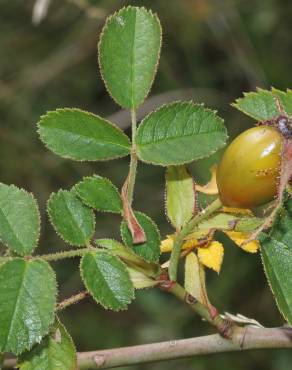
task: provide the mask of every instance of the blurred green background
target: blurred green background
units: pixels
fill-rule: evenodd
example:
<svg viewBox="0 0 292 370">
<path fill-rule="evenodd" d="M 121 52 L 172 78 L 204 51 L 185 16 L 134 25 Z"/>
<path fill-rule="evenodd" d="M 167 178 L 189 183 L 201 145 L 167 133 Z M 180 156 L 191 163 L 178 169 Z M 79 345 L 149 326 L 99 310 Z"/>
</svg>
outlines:
<svg viewBox="0 0 292 370">
<path fill-rule="evenodd" d="M 69 188 L 84 176 L 96 173 L 108 177 L 119 186 L 123 183 L 128 167 L 128 158 L 106 163 L 79 163 L 59 158 L 47 150 L 38 139 L 36 124 L 41 114 L 59 107 L 78 107 L 109 117 L 128 132 L 129 118 L 107 95 L 97 67 L 96 42 L 106 16 L 124 5 L 143 5 L 158 13 L 163 27 L 163 46 L 159 70 L 150 96 L 139 115 L 141 117 L 150 110 L 164 102 L 180 99 L 193 99 L 217 110 L 226 122 L 231 138 L 254 123 L 229 106 L 243 91 L 274 86 L 282 90 L 292 86 L 291 60 L 292 56 L 292 0 L 175 0 L 137 1 L 51 0 L 43 20 L 37 17 L 36 7 L 32 23 L 32 16 L 35 0 L 0 0 L 0 181 L 6 183 L 13 183 L 34 193 L 39 201 L 42 217 L 42 235 L 37 253 L 66 248 L 63 242 L 56 236 L 48 222 L 45 205 L 50 193 L 60 188 Z M 202 335 L 212 332 L 212 328 L 193 315 L 188 308 L 165 293 L 155 290 L 137 291 L 137 298 L 126 312 L 114 313 L 105 311 L 90 299 L 67 309 L 60 317 L 73 337 L 79 351 L 100 349 Z M 242 314 L 256 319 L 266 326 L 283 325 L 283 320 L 278 312 L 264 277 L 262 265 L 258 255 L 248 255 L 229 243 L 226 247 L 222 271 L 219 276 L 212 272 L 207 273 L 211 301 L 219 310 Z M 137 366 L 131 369 L 154 370 L 189 369 L 286 370 L 291 367 L 292 351 L 269 350 L 219 355 Z M 164 168 L 140 164 L 139 169 L 134 207 L 148 214 L 160 225 L 162 236 L 172 231 L 164 215 Z M 59 301 L 83 289 L 78 272 L 78 260 L 55 263 L 60 288 Z M 119 237 L 119 217 L 97 214 L 97 237 Z M 197 180 L 205 181 L 209 178 L 205 165 L 191 167 Z"/>
</svg>

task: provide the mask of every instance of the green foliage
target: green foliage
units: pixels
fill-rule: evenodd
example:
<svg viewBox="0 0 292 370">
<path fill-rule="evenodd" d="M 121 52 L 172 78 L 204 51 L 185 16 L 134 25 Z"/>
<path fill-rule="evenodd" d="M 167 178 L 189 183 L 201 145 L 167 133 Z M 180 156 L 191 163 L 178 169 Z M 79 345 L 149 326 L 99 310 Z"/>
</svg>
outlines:
<svg viewBox="0 0 292 370">
<path fill-rule="evenodd" d="M 40 220 L 38 206 L 32 194 L 28 193 L 22 189 L 19 189 L 13 185 L 8 186 L 0 183 L 0 238 L 3 243 L 20 255 L 29 255 L 35 248 L 38 241 L 40 229 Z"/>
<path fill-rule="evenodd" d="M 94 228 L 95 224 L 93 211 L 82 203 L 82 201 L 71 191 L 62 190 L 52 194 L 48 202 L 48 213 L 52 224 L 58 234 L 67 242 L 75 246 L 86 246 L 92 237 L 94 232 Z"/>
<path fill-rule="evenodd" d="M 280 213 L 277 221 L 269 235 L 263 235 L 261 238 L 261 253 L 266 275 L 275 298 L 278 306 L 285 319 L 292 325 L 292 293 L 291 289 L 292 269 L 292 249 L 291 245 L 292 225 L 292 201 L 290 200 L 286 205 L 285 214 Z"/>
<path fill-rule="evenodd" d="M 44 338 L 42 342 L 34 347 L 32 351 L 23 354 L 18 361 L 18 366 L 20 370 L 77 370 L 77 358 L 74 344 L 70 336 L 63 325 L 57 320 L 55 323 L 48 336 Z"/>
<path fill-rule="evenodd" d="M 49 326 L 53 323 L 56 298 L 56 282 L 55 275 L 48 263 L 41 260 L 25 260 L 18 258 L 7 262 L 0 266 L 0 348 L 0 352 L 11 352 L 15 354 L 19 354 L 26 350 L 29 350 L 35 344 L 40 342 L 43 336 L 49 332 Z"/>
<path fill-rule="evenodd" d="M 117 311 L 126 309 L 134 297 L 134 290 L 156 286 L 168 288 L 176 279 L 178 262 L 186 253 L 181 254 L 181 249 L 186 240 L 198 240 L 205 243 L 204 237 L 212 238 L 214 230 L 230 230 L 252 232 L 263 223 L 262 219 L 248 215 L 226 213 L 219 200 L 213 202 L 210 206 L 194 218 L 196 199 L 193 179 L 184 164 L 203 158 L 208 158 L 226 144 L 227 136 L 223 121 L 215 112 L 192 102 L 175 102 L 161 107 L 144 118 L 136 131 L 135 113 L 149 93 L 157 68 L 161 44 L 161 28 L 157 16 L 143 8 L 128 6 L 109 17 L 102 32 L 99 45 L 99 60 L 102 76 L 109 92 L 115 101 L 123 107 L 131 109 L 133 142 L 116 126 L 102 117 L 76 109 L 58 109 L 41 117 L 39 124 L 40 138 L 49 149 L 62 157 L 83 161 L 109 160 L 131 154 L 131 165 L 121 192 L 107 179 L 97 175 L 86 177 L 69 191 L 61 190 L 51 195 L 47 208 L 51 222 L 56 231 L 65 241 L 74 246 L 89 247 L 36 258 L 31 255 L 38 243 L 40 224 L 38 207 L 32 195 L 17 187 L 0 184 L 0 239 L 8 248 L 0 258 L 0 352 L 11 352 L 17 355 L 30 350 L 22 355 L 18 362 L 21 370 L 33 370 L 76 369 L 77 365 L 75 348 L 72 340 L 58 319 L 53 326 L 57 290 L 55 276 L 47 261 L 83 255 L 80 266 L 81 275 L 85 286 L 96 302 L 107 308 Z M 175 240 L 168 238 L 164 244 L 166 252 L 172 248 L 169 273 L 159 263 L 161 241 L 159 229 L 150 218 L 141 212 L 135 212 L 133 218 L 132 200 L 138 159 L 145 162 L 168 167 L 166 174 L 166 213 L 176 230 Z M 292 274 L 292 251 L 290 244 L 292 233 L 292 202 L 287 202 L 285 215 L 281 214 L 270 235 L 262 237 L 262 257 L 266 273 L 279 307 L 285 318 L 292 324 L 292 296 L 290 286 Z M 258 89 L 235 102 L 235 107 L 259 121 L 274 120 L 283 112 L 292 115 L 292 91 L 283 92 L 275 89 L 267 90 Z M 218 327 L 219 314 L 215 319 L 206 292 L 203 259 L 194 251 L 187 253 L 185 264 L 185 290 L 181 287 L 174 293 L 184 301 L 187 291 L 201 302 L 196 309 L 206 319 Z M 93 210 L 116 213 L 122 215 L 121 232 L 123 244 L 112 239 L 99 239 L 95 242 L 100 248 L 95 248 L 89 244 L 95 232 L 95 222 Z M 213 255 L 210 248 L 205 259 L 222 258 L 223 248 L 220 244 L 221 255 Z M 74 301 L 74 297 L 57 306 L 63 308 Z M 140 238 L 131 238 L 138 229 Z M 27 256 L 22 259 L 15 255 Z"/>
<path fill-rule="evenodd" d="M 142 103 L 148 94 L 152 84 L 157 68 L 161 44 L 161 27 L 157 16 L 148 11 L 144 8 L 132 7 L 122 8 L 108 19 L 101 35 L 99 46 L 99 62 L 102 75 L 108 90 L 116 102 L 125 108 L 129 108 L 134 109 Z"/>
<path fill-rule="evenodd" d="M 190 220 L 193 216 L 195 212 L 196 201 L 195 196 L 195 192 L 193 180 L 192 176 L 189 173 L 185 166 L 172 166 L 167 168 L 166 175 L 166 213 L 172 224 L 175 228 L 179 229 Z"/>
<path fill-rule="evenodd" d="M 128 155 L 130 151 L 130 143 L 128 137 L 117 127 L 108 121 L 91 113 L 85 112 L 78 109 L 57 109 L 56 111 L 50 112 L 43 116 L 38 124 L 40 137 L 46 146 L 55 153 L 65 158 L 83 161 L 97 161 L 114 159 Z"/>
<path fill-rule="evenodd" d="M 218 213 L 204 221 L 199 224 L 200 230 L 205 230 L 207 231 L 211 229 L 217 229 L 228 230 L 230 229 L 230 225 L 234 225 L 234 230 L 239 231 L 246 232 L 254 230 L 262 224 L 262 219 L 251 216 L 245 216 L 237 214 L 227 213 Z"/>
<path fill-rule="evenodd" d="M 92 252 L 86 254 L 82 259 L 80 268 L 81 270 L 82 277 L 86 287 L 95 300 L 105 308 L 109 308 L 115 311 L 126 309 L 128 305 L 134 297 L 134 287 L 130 279 L 130 277 L 125 265 L 120 260 L 106 252 Z"/>
<path fill-rule="evenodd" d="M 273 94 L 277 96 L 279 99 L 285 112 L 286 113 L 291 116 L 292 114 L 292 90 L 288 88 L 286 92 L 284 92 L 274 88 L 271 89 L 271 90 Z"/>
<path fill-rule="evenodd" d="M 276 96 L 278 98 L 287 114 L 292 114 L 292 93 L 290 89 L 286 93 L 276 89 L 269 91 L 258 88 L 256 92 L 244 93 L 244 97 L 236 100 L 232 105 L 239 110 L 253 118 L 259 121 L 265 121 L 274 119 L 281 114 L 277 105 Z"/>
<path fill-rule="evenodd" d="M 76 193 L 80 198 L 86 205 L 95 209 L 95 210 L 107 212 L 118 213 L 122 213 L 122 203 L 121 198 L 117 189 L 109 180 L 100 176 L 95 175 L 93 176 L 84 178 L 82 181 L 75 185 L 74 189 Z"/>
<path fill-rule="evenodd" d="M 142 122 L 138 128 L 136 140 L 137 146 L 137 153 L 140 160 L 150 163 L 163 166 L 184 164 L 205 157 L 209 156 L 217 150 L 225 145 L 227 137 L 226 129 L 223 124 L 223 120 L 217 116 L 214 112 L 205 108 L 201 105 L 194 104 L 191 102 L 176 102 L 163 106 L 154 112 L 150 113 Z"/>
<path fill-rule="evenodd" d="M 145 275 L 145 274 L 133 268 L 129 267 L 127 269 L 131 280 L 135 289 L 140 289 L 153 287 L 158 284 L 158 282 L 146 276 Z"/>
<path fill-rule="evenodd" d="M 185 263 L 185 267 L 184 286 L 187 292 L 197 299 L 198 301 L 202 302 L 206 299 L 204 290 L 206 289 L 205 284 L 205 273 L 204 268 L 200 264 L 199 260 L 197 256 L 193 251 L 186 256 Z"/>
<path fill-rule="evenodd" d="M 148 276 L 155 277 L 159 274 L 159 267 L 158 263 L 148 262 L 142 257 L 136 254 L 132 248 L 122 244 L 116 240 L 110 239 L 99 239 L 94 242 L 99 246 L 108 250 L 112 254 L 120 258 L 125 262 L 131 266 L 134 266 L 140 270 L 142 269 L 143 273 Z"/>
<path fill-rule="evenodd" d="M 158 229 L 156 225 L 149 217 L 144 214 L 140 212 L 134 212 L 135 216 L 136 216 L 137 220 L 144 231 L 146 236 L 146 242 L 137 245 L 133 243 L 133 239 L 125 221 L 122 222 L 121 227 L 121 235 L 123 240 L 126 245 L 134 250 L 136 254 L 142 257 L 149 262 L 158 262 L 160 253 L 160 234 Z"/>
</svg>

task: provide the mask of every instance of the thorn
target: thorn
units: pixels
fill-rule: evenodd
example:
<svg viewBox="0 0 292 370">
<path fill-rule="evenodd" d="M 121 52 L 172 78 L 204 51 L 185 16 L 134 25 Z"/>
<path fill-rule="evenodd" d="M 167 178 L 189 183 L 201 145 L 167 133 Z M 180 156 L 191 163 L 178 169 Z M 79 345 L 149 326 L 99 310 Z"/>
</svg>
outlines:
<svg viewBox="0 0 292 370">
<path fill-rule="evenodd" d="M 209 312 L 212 319 L 213 320 L 217 315 L 218 317 L 218 312 L 216 308 L 212 305 L 209 305 Z"/>
</svg>

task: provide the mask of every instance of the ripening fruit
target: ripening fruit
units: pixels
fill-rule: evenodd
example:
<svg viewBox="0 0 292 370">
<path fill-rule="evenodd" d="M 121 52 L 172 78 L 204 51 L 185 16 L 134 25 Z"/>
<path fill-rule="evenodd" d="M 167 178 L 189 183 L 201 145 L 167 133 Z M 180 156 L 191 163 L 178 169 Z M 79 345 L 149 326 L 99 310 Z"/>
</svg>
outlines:
<svg viewBox="0 0 292 370">
<path fill-rule="evenodd" d="M 218 167 L 217 174 L 217 184 L 220 198 L 223 204 L 230 207 L 247 208 L 257 207 L 270 201 L 276 196 L 280 172 L 282 139 L 282 135 L 274 128 L 267 126 L 259 126 L 247 130 L 238 136 L 227 148 Z"/>
</svg>

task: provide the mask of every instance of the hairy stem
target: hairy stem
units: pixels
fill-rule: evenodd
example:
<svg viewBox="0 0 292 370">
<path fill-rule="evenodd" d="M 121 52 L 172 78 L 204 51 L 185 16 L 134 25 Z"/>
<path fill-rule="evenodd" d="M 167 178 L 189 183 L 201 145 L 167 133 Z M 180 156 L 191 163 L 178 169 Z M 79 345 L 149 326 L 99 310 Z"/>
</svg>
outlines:
<svg viewBox="0 0 292 370">
<path fill-rule="evenodd" d="M 182 244 L 186 236 L 191 233 L 198 224 L 207 218 L 213 213 L 220 209 L 222 205 L 221 200 L 217 199 L 207 207 L 201 212 L 189 221 L 181 230 L 176 236 L 174 242 L 170 260 L 169 273 L 170 278 L 173 282 L 177 280 L 177 269 L 181 251 Z"/>
<path fill-rule="evenodd" d="M 74 250 L 65 251 L 49 254 L 44 255 L 40 255 L 32 257 L 33 258 L 39 258 L 48 261 L 55 261 L 67 258 L 78 257 L 82 256 L 87 253 L 90 252 L 94 251 L 98 251 L 98 249 L 93 247 L 88 247 L 86 248 L 82 248 Z"/>
<path fill-rule="evenodd" d="M 113 349 L 78 353 L 78 367 L 80 370 L 99 369 L 105 369 L 168 360 L 190 357 L 200 355 L 205 355 L 230 352 L 260 349 L 283 348 L 292 349 L 292 328 L 257 328 L 250 326 L 244 327 L 239 327 L 233 334 L 232 340 L 226 340 L 217 334 L 200 337 L 156 343 Z M 12 369 L 17 362 L 13 359 L 9 359 L 4 362 L 3 369 Z"/>
<path fill-rule="evenodd" d="M 59 303 L 58 304 L 56 308 L 56 311 L 60 311 L 76 303 L 77 303 L 87 297 L 88 297 L 89 293 L 86 291 L 81 291 L 81 292 L 66 299 Z"/>
<path fill-rule="evenodd" d="M 133 108 L 131 111 L 132 135 L 132 146 L 131 153 L 130 168 L 128 178 L 128 200 L 130 205 L 132 204 L 133 198 L 134 189 L 136 177 L 137 168 L 138 160 L 136 150 L 136 131 L 137 127 L 136 112 Z"/>
</svg>

